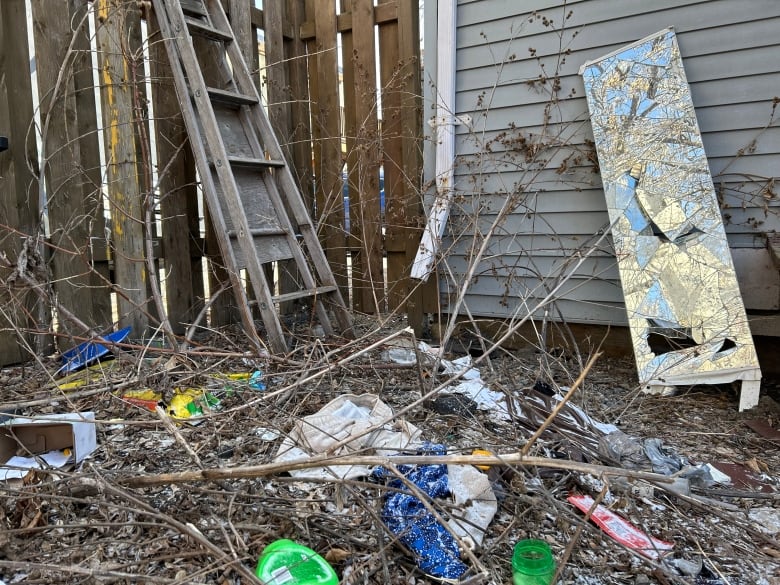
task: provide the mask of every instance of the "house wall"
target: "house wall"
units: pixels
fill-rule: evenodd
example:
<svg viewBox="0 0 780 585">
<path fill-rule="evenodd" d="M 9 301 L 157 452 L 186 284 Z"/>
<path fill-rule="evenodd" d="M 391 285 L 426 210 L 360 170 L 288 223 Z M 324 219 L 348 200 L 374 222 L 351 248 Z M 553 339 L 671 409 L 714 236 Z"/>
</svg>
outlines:
<svg viewBox="0 0 780 585">
<path fill-rule="evenodd" d="M 458 0 L 455 114 L 466 122 L 457 127 L 455 197 L 444 245 L 446 263 L 439 273 L 445 303 L 451 303 L 488 231 L 493 230 L 465 300 L 473 316 L 506 317 L 544 312 L 540 302 L 547 297 L 558 299 L 552 309 L 569 322 L 626 324 L 622 292 L 608 234 L 608 219 L 579 68 L 582 64 L 671 25 L 677 34 L 706 152 L 722 211 L 747 311 L 776 312 L 780 307 L 780 275 L 765 236 L 780 229 L 780 199 L 773 181 L 780 168 L 780 113 L 775 110 L 780 92 L 780 36 L 780 3 L 775 0 L 718 0 L 696 1 L 670 0 L 606 0 L 554 1 Z M 436 1 L 425 1 L 425 67 L 426 117 L 432 116 L 436 82 Z M 432 141 L 426 141 L 426 177 L 434 178 Z M 777 333 L 777 328 L 763 327 L 758 320 L 754 333 Z"/>
</svg>

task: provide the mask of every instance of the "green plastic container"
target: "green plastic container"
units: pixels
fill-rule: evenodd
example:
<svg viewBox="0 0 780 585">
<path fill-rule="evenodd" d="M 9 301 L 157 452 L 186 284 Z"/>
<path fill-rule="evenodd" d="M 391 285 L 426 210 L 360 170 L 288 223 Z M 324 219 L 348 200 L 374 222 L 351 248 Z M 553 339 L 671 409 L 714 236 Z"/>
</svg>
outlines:
<svg viewBox="0 0 780 585">
<path fill-rule="evenodd" d="M 262 580 L 266 585 L 338 585 L 338 576 L 325 559 L 311 549 L 287 539 L 282 539 L 269 544 L 263 551 L 258 561 L 256 576 Z"/>
<path fill-rule="evenodd" d="M 514 585 L 551 585 L 555 572 L 555 562 L 549 546 L 545 541 L 529 539 L 520 541 L 515 546 L 512 559 L 513 581 Z"/>
</svg>

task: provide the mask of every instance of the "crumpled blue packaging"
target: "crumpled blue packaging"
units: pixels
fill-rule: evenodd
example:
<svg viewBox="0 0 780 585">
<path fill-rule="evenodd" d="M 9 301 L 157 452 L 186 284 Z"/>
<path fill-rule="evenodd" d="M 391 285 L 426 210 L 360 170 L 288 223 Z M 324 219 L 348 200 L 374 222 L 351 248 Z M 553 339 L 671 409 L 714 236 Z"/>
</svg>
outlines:
<svg viewBox="0 0 780 585">
<path fill-rule="evenodd" d="M 459 579 L 468 568 L 461 560 L 458 546 L 454 537 L 435 517 L 416 496 L 410 494 L 401 479 L 394 478 L 389 481 L 388 486 L 400 491 L 389 492 L 383 505 L 382 519 L 394 535 L 414 554 L 417 566 L 428 575 L 444 579 Z M 449 495 L 447 465 L 426 465 L 416 466 L 402 465 L 397 467 L 407 480 L 411 482 L 432 499 Z M 423 455 L 446 455 L 446 448 L 439 444 L 425 443 L 416 454 Z M 392 476 L 383 468 L 378 468 L 372 474 L 377 479 L 387 479 Z"/>
</svg>

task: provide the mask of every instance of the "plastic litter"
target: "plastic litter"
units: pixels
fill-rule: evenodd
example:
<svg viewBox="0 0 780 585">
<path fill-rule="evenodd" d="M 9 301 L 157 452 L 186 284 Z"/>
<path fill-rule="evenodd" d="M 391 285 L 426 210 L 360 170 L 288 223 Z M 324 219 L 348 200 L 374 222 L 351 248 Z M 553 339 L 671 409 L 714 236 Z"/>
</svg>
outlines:
<svg viewBox="0 0 780 585">
<path fill-rule="evenodd" d="M 748 513 L 750 520 L 763 532 L 771 535 L 780 533 L 780 510 L 768 507 L 750 509 Z"/>
<path fill-rule="evenodd" d="M 127 327 L 103 336 L 103 344 L 99 341 L 95 340 L 83 343 L 67 351 L 63 352 L 62 357 L 63 365 L 57 372 L 58 375 L 72 372 L 95 361 L 109 353 L 109 345 L 112 343 L 120 343 L 126 340 L 130 333 L 131 328 Z"/>
<path fill-rule="evenodd" d="M 330 450 L 333 445 L 344 440 L 354 439 L 336 451 L 334 455 L 358 451 L 364 454 L 393 455 L 409 447 L 414 448 L 420 443 L 421 432 L 416 426 L 403 420 L 363 435 L 366 429 L 392 417 L 393 411 L 375 395 L 369 394 L 357 395 L 345 394 L 333 400 L 316 413 L 302 418 L 285 438 L 280 446 L 275 459 L 276 462 L 305 459 Z M 322 479 L 367 477 L 371 474 L 371 469 L 365 466 L 333 465 L 326 467 L 290 471 L 291 476 L 301 479 Z"/>
<path fill-rule="evenodd" d="M 121 399 L 126 402 L 146 409 L 154 412 L 162 400 L 162 393 L 149 389 L 140 389 L 138 390 L 130 390 L 126 391 L 121 395 Z"/>
<path fill-rule="evenodd" d="M 720 576 L 715 572 L 700 558 L 693 560 L 688 560 L 679 558 L 673 559 L 664 559 L 661 563 L 671 568 L 683 577 L 692 578 L 694 585 L 726 585 Z"/>
<path fill-rule="evenodd" d="M 405 483 L 400 478 L 392 478 L 387 485 L 400 491 L 390 492 L 386 498 L 382 513 L 383 520 L 394 535 L 410 550 L 414 553 L 417 565 L 425 574 L 444 579 L 457 579 L 467 570 L 467 566 L 461 561 L 457 542 L 453 536 L 435 517 L 416 496 L 406 493 Z M 398 466 L 403 475 L 431 499 L 448 495 L 449 491 L 447 470 L 445 465 L 433 465 L 407 466 Z M 421 449 L 419 454 L 443 455 L 447 452 L 442 445 L 428 444 Z M 387 478 L 389 474 L 383 469 L 377 469 L 374 473 L 375 478 Z"/>
<path fill-rule="evenodd" d="M 643 445 L 645 453 L 652 464 L 652 468 L 655 473 L 660 473 L 666 475 L 672 475 L 682 469 L 684 463 L 681 458 L 670 455 L 667 451 L 663 449 L 662 441 L 657 438 L 644 439 Z"/>
<path fill-rule="evenodd" d="M 555 562 L 549 545 L 544 541 L 533 539 L 518 541 L 514 548 L 512 560 L 513 585 L 550 585 L 555 574 Z"/>
<path fill-rule="evenodd" d="M 258 561 L 256 576 L 264 583 L 268 585 L 338 585 L 339 580 L 337 574 L 324 558 L 310 548 L 287 539 L 282 539 L 273 542 L 265 547 Z"/>
<path fill-rule="evenodd" d="M 589 518 L 608 535 L 625 546 L 634 550 L 650 559 L 657 560 L 673 549 L 673 544 L 647 535 L 621 517 L 599 504 Z M 592 507 L 594 500 L 588 495 L 569 495 L 568 501 L 585 513 Z"/>
<path fill-rule="evenodd" d="M 642 445 L 638 440 L 620 431 L 616 431 L 600 438 L 598 444 L 598 451 L 601 456 L 607 460 L 618 464 L 622 467 L 628 469 L 639 469 L 647 466 L 649 462 Z"/>
<path fill-rule="evenodd" d="M 420 567 L 427 574 L 443 578 L 457 578 L 467 567 L 459 558 L 458 540 L 470 549 L 481 545 L 486 530 L 497 510 L 497 501 L 488 475 L 469 465 L 398 466 L 401 472 L 431 498 L 446 497 L 456 505 L 448 510 L 447 526 L 440 525 L 419 499 L 406 492 L 403 481 L 382 468 L 374 469 L 365 466 L 345 465 L 332 465 L 328 467 L 289 471 L 292 476 L 301 479 L 315 478 L 322 479 L 368 477 L 385 480 L 402 492 L 391 492 L 384 503 L 383 518 L 392 532 L 414 553 Z M 331 452 L 335 443 L 345 441 L 344 445 L 332 453 L 336 455 L 357 451 L 364 454 L 395 455 L 403 453 L 445 454 L 445 446 L 424 444 L 421 440 L 421 432 L 413 424 L 397 419 L 392 424 L 364 434 L 365 430 L 392 417 L 392 410 L 374 394 L 342 395 L 314 414 L 301 419 L 284 439 L 275 458 L 276 462 L 305 459 L 320 453 Z"/>
<path fill-rule="evenodd" d="M 168 414 L 175 418 L 186 419 L 203 415 L 204 411 L 213 410 L 219 407 L 221 401 L 216 396 L 199 388 L 186 388 L 182 389 L 177 389 L 170 401 L 167 410 Z"/>
<path fill-rule="evenodd" d="M 256 370 L 252 372 L 243 372 L 223 374 L 218 375 L 217 378 L 223 378 L 233 382 L 238 382 L 243 386 L 248 386 L 250 389 L 258 391 L 263 391 L 267 389 L 265 382 L 263 379 L 263 372 L 259 370 Z"/>
</svg>

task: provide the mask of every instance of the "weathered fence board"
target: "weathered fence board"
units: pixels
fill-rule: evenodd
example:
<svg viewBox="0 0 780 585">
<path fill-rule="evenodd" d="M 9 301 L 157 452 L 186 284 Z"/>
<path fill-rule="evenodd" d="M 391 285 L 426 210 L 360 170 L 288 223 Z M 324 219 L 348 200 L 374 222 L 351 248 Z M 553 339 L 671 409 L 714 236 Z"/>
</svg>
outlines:
<svg viewBox="0 0 780 585">
<path fill-rule="evenodd" d="M 194 156 L 188 141 L 180 108 L 173 84 L 172 74 L 165 48 L 159 37 L 159 28 L 153 14 L 149 19 L 150 53 L 150 69 L 153 81 L 152 88 L 156 133 L 161 138 L 157 140 L 159 202 L 161 218 L 161 233 L 166 285 L 166 300 L 169 322 L 174 333 L 182 334 L 203 308 L 204 282 L 201 262 L 203 244 L 199 236 L 197 187 L 196 182 Z"/>
<path fill-rule="evenodd" d="M 30 169 L 36 167 L 38 159 L 34 136 L 27 132 L 33 116 L 31 79 L 29 72 L 30 59 L 27 43 L 20 40 L 26 38 L 25 0 L 7 0 L 0 3 L 0 134 L 9 138 L 9 150 L 0 153 L 0 242 L 0 254 L 5 254 L 9 261 L 16 263 L 25 236 L 37 234 L 38 212 L 38 182 Z M 4 286 L 0 290 L 0 365 L 15 363 L 30 358 L 30 351 L 45 350 L 47 345 L 42 337 L 35 339 L 24 331 L 33 330 L 39 320 L 37 299 L 33 293 L 16 287 L 9 291 Z M 0 280 L 5 283 L 13 269 L 0 266 Z"/>
<path fill-rule="evenodd" d="M 382 261 L 379 178 L 379 159 L 381 146 L 379 140 L 377 104 L 376 65 L 376 55 L 374 39 L 374 10 L 372 0 L 351 0 L 352 24 L 352 50 L 348 51 L 345 43 L 344 59 L 345 67 L 353 71 L 353 85 L 345 84 L 345 93 L 353 93 L 353 108 L 345 108 L 345 115 L 352 117 L 350 127 L 354 129 L 354 148 L 349 152 L 350 214 L 350 229 L 359 244 L 353 256 L 353 289 L 354 305 L 356 309 L 368 313 L 384 311 L 385 300 Z M 343 39 L 350 33 L 344 32 Z"/>
<path fill-rule="evenodd" d="M 316 65 L 309 64 L 309 71 L 317 73 L 310 78 L 317 78 L 317 95 L 312 94 L 312 118 L 314 141 L 315 192 L 319 233 L 322 245 L 344 298 L 348 298 L 348 284 L 341 171 L 342 167 L 340 110 L 339 106 L 337 36 L 335 4 L 330 0 L 306 0 L 307 17 L 315 20 L 316 38 L 311 44 L 309 53 L 316 55 Z"/>
<path fill-rule="evenodd" d="M 139 47 L 128 46 L 136 37 L 131 30 L 140 26 L 140 14 L 120 0 L 98 0 L 97 8 L 100 25 L 97 30 L 98 53 L 102 87 L 102 107 L 105 139 L 107 188 L 111 214 L 112 238 L 112 258 L 117 286 L 119 326 L 130 326 L 137 336 L 143 334 L 149 325 L 147 294 L 148 277 L 145 263 L 141 176 L 140 163 L 137 154 L 137 98 L 133 68 L 139 65 L 131 61 L 131 56 L 137 53 Z"/>
</svg>

